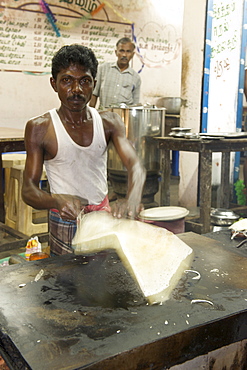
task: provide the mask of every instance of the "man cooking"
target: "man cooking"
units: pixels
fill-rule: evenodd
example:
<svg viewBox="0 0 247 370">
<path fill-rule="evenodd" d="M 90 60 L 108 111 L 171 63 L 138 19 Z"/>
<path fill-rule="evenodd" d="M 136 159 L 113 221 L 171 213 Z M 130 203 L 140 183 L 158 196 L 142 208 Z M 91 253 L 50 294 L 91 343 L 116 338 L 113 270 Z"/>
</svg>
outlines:
<svg viewBox="0 0 247 370">
<path fill-rule="evenodd" d="M 25 143 L 27 156 L 24 174 L 22 194 L 24 201 L 35 209 L 49 209 L 50 244 L 51 252 L 58 255 L 72 252 L 71 242 L 76 230 L 76 219 L 81 210 L 85 213 L 98 210 L 111 211 L 107 194 L 107 144 L 112 141 L 128 173 L 128 191 L 125 199 L 119 200 L 115 203 L 112 213 L 116 217 L 135 217 L 139 212 L 141 207 L 140 203 L 145 179 L 145 169 L 141 164 L 132 146 L 126 137 L 124 124 L 119 116 L 112 112 L 103 112 L 99 114 L 95 108 L 88 107 L 95 84 L 98 62 L 92 50 L 80 45 L 63 46 L 52 58 L 52 75 L 50 82 L 53 89 L 58 95 L 61 104 L 59 109 L 54 109 L 28 121 L 25 130 Z M 45 165 L 50 189 L 50 194 L 39 188 L 43 165 Z"/>
<path fill-rule="evenodd" d="M 141 80 L 139 74 L 130 67 L 129 64 L 134 55 L 135 49 L 134 43 L 128 38 L 123 38 L 117 41 L 115 53 L 117 57 L 117 62 L 111 63 L 104 63 L 99 66 L 96 79 L 97 81 L 89 106 L 96 107 L 98 96 L 100 100 L 100 108 L 108 108 L 112 106 L 119 106 L 122 102 L 129 106 L 140 102 L 140 92 Z"/>
</svg>

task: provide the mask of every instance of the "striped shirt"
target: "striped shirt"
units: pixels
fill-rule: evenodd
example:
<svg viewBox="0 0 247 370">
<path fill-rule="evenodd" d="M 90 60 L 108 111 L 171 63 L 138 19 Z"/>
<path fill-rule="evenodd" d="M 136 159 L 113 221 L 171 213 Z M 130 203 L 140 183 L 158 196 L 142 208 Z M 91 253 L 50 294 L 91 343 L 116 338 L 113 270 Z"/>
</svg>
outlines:
<svg viewBox="0 0 247 370">
<path fill-rule="evenodd" d="M 129 67 L 125 70 L 121 72 L 116 62 L 114 63 L 105 63 L 99 66 L 98 71 L 96 78 L 97 82 L 94 90 L 92 94 L 100 98 L 100 108 L 107 108 L 111 106 L 117 106 L 121 103 L 128 105 L 138 104 L 140 101 L 140 92 L 141 80 L 139 74 Z"/>
</svg>

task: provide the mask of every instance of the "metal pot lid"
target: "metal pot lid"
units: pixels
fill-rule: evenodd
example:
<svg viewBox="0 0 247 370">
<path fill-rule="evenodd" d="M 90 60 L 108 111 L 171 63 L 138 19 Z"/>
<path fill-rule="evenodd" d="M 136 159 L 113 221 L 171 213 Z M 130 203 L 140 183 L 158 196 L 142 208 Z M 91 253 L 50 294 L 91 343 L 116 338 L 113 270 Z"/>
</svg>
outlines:
<svg viewBox="0 0 247 370">
<path fill-rule="evenodd" d="M 236 220 L 240 218 L 241 217 L 234 212 L 228 209 L 220 208 L 216 208 L 211 211 L 211 216 L 216 218 L 223 219 L 236 219 Z"/>
<path fill-rule="evenodd" d="M 160 207 L 150 208 L 140 212 L 139 217 L 146 220 L 155 221 L 168 221 L 177 220 L 183 218 L 189 214 L 189 210 L 185 208 L 181 207 L 163 206 L 165 207 Z"/>
<path fill-rule="evenodd" d="M 118 105 L 112 105 L 111 108 L 114 109 L 131 110 L 151 111 L 165 111 L 168 110 L 164 107 L 158 107 L 155 105 L 126 105 L 125 103 L 121 103 Z"/>
</svg>

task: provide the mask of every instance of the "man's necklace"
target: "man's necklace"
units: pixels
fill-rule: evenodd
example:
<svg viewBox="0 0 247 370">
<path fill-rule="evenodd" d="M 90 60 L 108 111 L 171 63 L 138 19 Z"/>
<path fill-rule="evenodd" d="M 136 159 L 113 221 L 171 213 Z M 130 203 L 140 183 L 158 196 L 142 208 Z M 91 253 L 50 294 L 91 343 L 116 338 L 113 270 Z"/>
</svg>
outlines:
<svg viewBox="0 0 247 370">
<path fill-rule="evenodd" d="M 75 129 L 79 129 L 81 128 L 83 124 L 88 123 L 90 122 L 87 122 L 91 120 L 91 116 L 88 112 L 86 119 L 85 119 L 79 124 L 73 123 L 65 117 L 63 115 L 63 120 L 66 125 L 69 125 L 72 129 L 77 130 Z"/>
</svg>

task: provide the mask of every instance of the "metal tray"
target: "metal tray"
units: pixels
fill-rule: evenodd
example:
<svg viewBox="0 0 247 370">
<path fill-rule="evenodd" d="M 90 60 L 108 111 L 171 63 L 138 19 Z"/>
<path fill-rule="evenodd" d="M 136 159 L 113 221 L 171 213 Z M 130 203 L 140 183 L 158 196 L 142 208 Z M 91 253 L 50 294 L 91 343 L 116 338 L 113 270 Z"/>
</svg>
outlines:
<svg viewBox="0 0 247 370">
<path fill-rule="evenodd" d="M 247 132 L 228 132 L 218 132 L 216 133 L 199 133 L 200 138 L 211 139 L 234 138 L 242 138 L 247 137 Z"/>
</svg>

